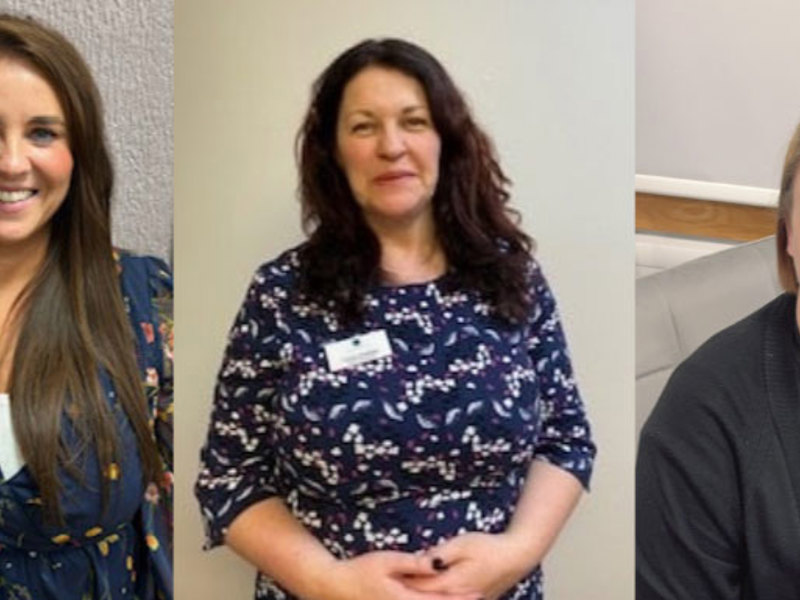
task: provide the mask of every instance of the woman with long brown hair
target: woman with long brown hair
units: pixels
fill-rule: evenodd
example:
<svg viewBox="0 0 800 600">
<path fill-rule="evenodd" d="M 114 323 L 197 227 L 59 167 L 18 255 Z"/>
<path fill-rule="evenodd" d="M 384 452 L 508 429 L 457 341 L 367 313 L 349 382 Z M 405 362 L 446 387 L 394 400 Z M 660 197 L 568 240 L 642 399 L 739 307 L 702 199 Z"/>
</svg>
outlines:
<svg viewBox="0 0 800 600">
<path fill-rule="evenodd" d="M 257 599 L 345 600 L 541 599 L 540 564 L 590 478 L 595 450 L 574 379 L 553 296 L 508 203 L 508 184 L 487 137 L 475 123 L 459 91 L 438 61 L 419 46 L 400 40 L 368 40 L 342 53 L 318 78 L 298 141 L 301 202 L 308 240 L 259 268 L 233 327 L 217 384 L 213 414 L 196 489 L 207 528 L 207 547 L 225 543 L 258 568 Z"/>
<path fill-rule="evenodd" d="M 162 261 L 115 251 L 111 244 L 110 207 L 113 173 L 105 143 L 100 98 L 89 70 L 75 48 L 57 32 L 30 19 L 0 13 L 0 565 L 0 597 L 71 600 L 171 597 L 170 523 L 165 511 L 170 500 L 171 432 L 170 316 L 171 278 Z"/>
</svg>

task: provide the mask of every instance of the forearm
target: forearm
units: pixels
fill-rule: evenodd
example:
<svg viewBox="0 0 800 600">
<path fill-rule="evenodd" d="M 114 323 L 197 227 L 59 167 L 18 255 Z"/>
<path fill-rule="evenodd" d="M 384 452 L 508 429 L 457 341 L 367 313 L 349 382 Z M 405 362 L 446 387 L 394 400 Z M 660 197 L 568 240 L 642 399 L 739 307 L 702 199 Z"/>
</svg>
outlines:
<svg viewBox="0 0 800 600">
<path fill-rule="evenodd" d="M 306 600 L 320 600 L 325 586 L 326 574 L 336 562 L 335 558 L 290 512 L 280 498 L 274 497 L 252 505 L 236 517 L 229 527 L 225 542 L 233 550 L 292 593 Z"/>
<path fill-rule="evenodd" d="M 529 468 L 525 485 L 518 501 L 514 515 L 505 533 L 513 547 L 516 559 L 522 571 L 526 572 L 540 563 L 554 542 L 576 505 L 582 493 L 581 484 L 574 476 L 562 469 L 540 460 L 534 460 Z"/>
</svg>

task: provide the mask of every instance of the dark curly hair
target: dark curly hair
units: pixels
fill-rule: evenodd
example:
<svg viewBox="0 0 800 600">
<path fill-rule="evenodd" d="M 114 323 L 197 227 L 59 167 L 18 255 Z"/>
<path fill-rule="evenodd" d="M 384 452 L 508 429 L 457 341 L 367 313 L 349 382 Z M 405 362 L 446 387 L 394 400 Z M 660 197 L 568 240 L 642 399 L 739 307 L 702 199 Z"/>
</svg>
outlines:
<svg viewBox="0 0 800 600">
<path fill-rule="evenodd" d="M 510 182 L 498 164 L 491 141 L 473 120 L 466 102 L 444 68 L 433 56 L 417 45 L 398 39 L 370 39 L 353 46 L 334 60 L 313 85 L 311 104 L 297 138 L 297 153 L 300 175 L 299 193 L 302 206 L 303 227 L 309 238 L 301 251 L 300 294 L 321 305 L 332 306 L 342 321 L 352 323 L 363 313 L 363 301 L 367 288 L 380 283 L 380 246 L 354 198 L 346 178 L 336 161 L 336 126 L 343 93 L 348 82 L 368 65 L 395 69 L 417 80 L 425 91 L 435 128 L 441 140 L 439 179 L 432 201 L 437 236 L 450 267 L 444 283 L 451 289 L 462 288 L 477 290 L 494 308 L 495 312 L 510 323 L 523 320 L 531 302 L 527 275 L 533 242 L 519 227 L 519 214 L 508 206 Z"/>
</svg>

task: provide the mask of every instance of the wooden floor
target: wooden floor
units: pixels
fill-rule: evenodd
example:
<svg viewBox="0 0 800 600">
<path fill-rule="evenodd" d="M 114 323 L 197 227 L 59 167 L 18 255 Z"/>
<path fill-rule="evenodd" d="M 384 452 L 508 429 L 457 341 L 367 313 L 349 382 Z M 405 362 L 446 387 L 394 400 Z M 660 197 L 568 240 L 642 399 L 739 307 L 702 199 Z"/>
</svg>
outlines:
<svg viewBox="0 0 800 600">
<path fill-rule="evenodd" d="M 721 202 L 691 199 L 643 193 L 636 193 L 636 232 L 657 233 L 700 238 L 741 242 L 759 239 L 775 233 L 776 213 L 775 208 L 757 207 Z"/>
</svg>

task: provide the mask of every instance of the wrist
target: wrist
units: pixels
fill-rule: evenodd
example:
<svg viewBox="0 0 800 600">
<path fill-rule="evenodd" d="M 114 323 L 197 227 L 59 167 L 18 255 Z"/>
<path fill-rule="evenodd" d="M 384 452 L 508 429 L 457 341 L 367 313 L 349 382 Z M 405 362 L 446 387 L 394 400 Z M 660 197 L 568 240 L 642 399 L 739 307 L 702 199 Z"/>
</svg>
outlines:
<svg viewBox="0 0 800 600">
<path fill-rule="evenodd" d="M 509 571 L 520 578 L 524 577 L 537 566 L 538 566 L 543 558 L 542 554 L 535 545 L 535 541 L 529 533 L 520 532 L 512 530 L 507 531 L 499 534 L 509 566 Z"/>
<path fill-rule="evenodd" d="M 322 561 L 315 565 L 313 571 L 307 572 L 304 577 L 304 593 L 299 595 L 305 600 L 340 600 L 347 596 L 342 596 L 342 590 L 345 584 L 340 584 L 342 577 L 342 561 L 331 555 L 326 560 Z"/>
<path fill-rule="evenodd" d="M 348 561 L 339 559 L 331 556 L 331 560 L 314 574 L 316 575 L 310 583 L 310 594 L 308 600 L 347 600 L 352 594 L 352 585 L 349 579 Z"/>
</svg>

